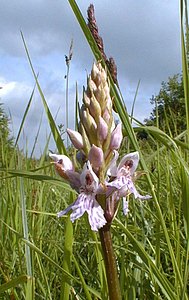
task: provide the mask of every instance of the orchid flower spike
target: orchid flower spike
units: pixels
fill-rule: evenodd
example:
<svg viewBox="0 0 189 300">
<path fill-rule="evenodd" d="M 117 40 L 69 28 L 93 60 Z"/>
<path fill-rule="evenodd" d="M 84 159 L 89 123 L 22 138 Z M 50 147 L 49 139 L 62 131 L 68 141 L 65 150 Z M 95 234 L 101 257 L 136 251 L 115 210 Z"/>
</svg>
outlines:
<svg viewBox="0 0 189 300">
<path fill-rule="evenodd" d="M 91 73 L 88 77 L 87 83 L 87 87 L 83 92 L 83 103 L 79 111 L 78 131 L 67 129 L 67 132 L 73 145 L 76 149 L 74 152 L 75 158 L 73 163 L 68 156 L 57 154 L 48 154 L 53 161 L 57 173 L 70 184 L 70 186 L 78 192 L 77 199 L 65 209 L 59 212 L 56 216 L 60 217 L 71 211 L 70 219 L 73 223 L 86 212 L 88 215 L 88 219 L 92 230 L 96 231 L 101 228 L 107 223 L 110 224 L 116 213 L 119 199 L 123 197 L 123 210 L 125 215 L 129 212 L 127 195 L 133 194 L 135 198 L 144 199 L 152 198 L 148 195 L 140 195 L 134 184 L 136 178 L 135 174 L 139 161 L 139 152 L 128 153 L 120 161 L 118 165 L 117 162 L 119 155 L 119 150 L 123 139 L 122 128 L 121 122 L 115 126 L 112 107 L 113 105 L 110 90 L 110 85 L 107 74 L 100 62 L 94 64 Z M 82 168 L 79 172 L 75 172 L 75 166 Z"/>
</svg>

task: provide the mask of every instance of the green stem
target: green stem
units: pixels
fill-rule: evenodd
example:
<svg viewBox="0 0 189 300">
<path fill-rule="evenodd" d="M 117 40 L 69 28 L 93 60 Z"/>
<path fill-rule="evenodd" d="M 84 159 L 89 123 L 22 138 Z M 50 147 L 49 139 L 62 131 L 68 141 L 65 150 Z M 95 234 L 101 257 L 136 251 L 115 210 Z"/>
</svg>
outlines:
<svg viewBox="0 0 189 300">
<path fill-rule="evenodd" d="M 118 276 L 116 259 L 113 248 L 111 235 L 110 228 L 111 224 L 107 224 L 99 230 L 104 259 L 105 263 L 107 282 L 108 282 L 109 296 L 109 300 L 121 300 L 121 293 L 119 281 Z"/>
<path fill-rule="evenodd" d="M 68 63 L 67 65 L 67 69 L 66 80 L 66 128 L 68 128 L 69 124 L 68 126 L 69 119 L 69 115 L 68 106 L 69 100 L 68 102 L 69 98 L 69 94 L 68 96 L 69 88 L 69 72 L 70 68 Z M 68 146 L 68 133 L 67 135 L 67 148 Z"/>
</svg>

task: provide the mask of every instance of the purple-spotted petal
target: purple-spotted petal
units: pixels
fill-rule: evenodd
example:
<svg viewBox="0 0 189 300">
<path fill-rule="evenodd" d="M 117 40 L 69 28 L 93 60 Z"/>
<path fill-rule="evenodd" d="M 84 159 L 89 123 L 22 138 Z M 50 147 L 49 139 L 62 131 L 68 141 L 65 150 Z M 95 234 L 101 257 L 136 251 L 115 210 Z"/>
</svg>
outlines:
<svg viewBox="0 0 189 300">
<path fill-rule="evenodd" d="M 146 200 L 151 198 L 151 196 L 150 195 L 146 195 L 144 196 L 139 194 L 135 187 L 133 182 L 130 176 L 120 176 L 120 177 L 115 179 L 114 181 L 107 183 L 107 187 L 114 188 L 118 190 L 119 191 L 118 196 L 120 197 L 124 197 L 128 195 L 130 193 L 134 194 L 135 199 L 138 198 L 142 200 Z"/>
<path fill-rule="evenodd" d="M 108 188 L 109 187 L 113 187 L 119 190 L 120 189 L 124 186 L 126 185 L 127 187 L 129 179 L 130 181 L 132 180 L 128 177 L 124 176 L 120 176 L 120 177 L 113 180 L 114 181 L 109 182 L 106 184 Z"/>
<path fill-rule="evenodd" d="M 57 213 L 57 217 L 61 217 L 69 212 L 72 208 L 73 204 L 69 205 L 66 209 L 61 211 Z"/>
<path fill-rule="evenodd" d="M 130 192 L 134 194 L 135 199 L 138 198 L 142 200 L 147 200 L 153 197 L 149 196 L 151 195 L 146 195 L 144 196 L 139 193 L 136 189 L 132 181 L 130 182 L 128 187 Z"/>
<path fill-rule="evenodd" d="M 74 204 L 73 203 L 72 209 L 73 211 L 71 215 L 70 216 L 71 221 L 73 222 L 77 219 L 81 217 L 85 212 L 90 204 L 90 199 L 91 201 L 90 195 L 87 195 L 83 193 L 80 193 L 78 197 Z"/>
<path fill-rule="evenodd" d="M 88 213 L 88 217 L 91 228 L 94 231 L 98 231 L 98 229 L 102 228 L 107 222 L 104 216 L 104 212 L 102 208 L 94 198 L 93 203 L 89 211 L 87 211 Z"/>
<path fill-rule="evenodd" d="M 125 216 L 128 214 L 129 210 L 129 201 L 125 198 L 127 197 L 123 197 L 123 212 Z"/>
<path fill-rule="evenodd" d="M 81 193 L 78 197 L 76 201 L 72 206 L 71 208 L 73 211 L 71 215 L 70 216 L 71 221 L 73 222 L 80 217 L 86 212 L 88 213 L 88 217 L 91 228 L 93 231 L 97 231 L 98 229 L 102 227 L 106 224 L 106 220 L 104 216 L 104 212 L 103 210 L 96 200 L 93 195 L 87 195 L 83 193 Z"/>
</svg>

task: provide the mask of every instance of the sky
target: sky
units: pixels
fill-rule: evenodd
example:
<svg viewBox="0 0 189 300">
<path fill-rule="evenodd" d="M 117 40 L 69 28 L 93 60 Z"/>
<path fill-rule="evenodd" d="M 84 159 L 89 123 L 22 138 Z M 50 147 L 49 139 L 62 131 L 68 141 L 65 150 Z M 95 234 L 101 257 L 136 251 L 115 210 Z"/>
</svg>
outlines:
<svg viewBox="0 0 189 300">
<path fill-rule="evenodd" d="M 76 81 L 78 86 L 79 96 L 81 100 L 83 86 L 86 86 L 86 76 L 90 72 L 94 58 L 90 49 L 67 0 L 29 0 L 25 1 L 19 0 L 1 0 L 0 21 L 1 34 L 0 45 L 0 94 L 0 100 L 11 119 L 11 133 L 16 137 L 27 105 L 35 83 L 26 55 L 20 33 L 22 30 L 35 71 L 39 74 L 39 82 L 51 112 L 56 119 L 57 125 L 66 125 L 65 110 L 66 81 L 64 77 L 66 73 L 65 55 L 68 55 L 70 44 L 73 38 L 73 57 L 70 65 L 69 82 L 69 127 L 74 129 L 74 112 Z M 100 34 L 104 42 L 106 55 L 114 57 L 117 65 L 119 83 L 128 112 L 130 112 L 139 80 L 140 84 L 135 106 L 134 117 L 141 121 L 150 116 L 152 109 L 150 102 L 151 95 L 157 95 L 160 89 L 162 81 L 167 81 L 168 77 L 181 72 L 180 33 L 179 22 L 179 1 L 169 0 L 120 0 L 116 1 L 100 0 L 89 1 L 83 0 L 78 0 L 77 4 L 86 20 L 88 6 L 93 2 L 95 9 L 95 14 Z M 45 147 L 46 139 L 50 131 L 40 95 L 36 89 L 33 99 L 19 142 L 20 149 L 27 150 L 30 154 L 42 118 L 39 136 L 34 154 L 38 158 Z M 54 151 L 55 147 L 52 139 L 48 148 Z"/>
</svg>

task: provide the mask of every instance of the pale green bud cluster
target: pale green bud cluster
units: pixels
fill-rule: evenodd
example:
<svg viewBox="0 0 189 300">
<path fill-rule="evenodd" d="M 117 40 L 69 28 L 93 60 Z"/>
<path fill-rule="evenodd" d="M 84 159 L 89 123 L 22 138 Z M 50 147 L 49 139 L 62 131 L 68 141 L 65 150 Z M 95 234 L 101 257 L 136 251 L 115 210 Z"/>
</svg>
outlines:
<svg viewBox="0 0 189 300">
<path fill-rule="evenodd" d="M 87 87 L 83 94 L 83 104 L 81 108 L 80 120 L 84 127 L 88 140 L 87 144 L 91 145 L 94 144 L 99 147 L 105 152 L 108 148 L 110 142 L 111 136 L 111 130 L 114 124 L 112 113 L 112 101 L 110 95 L 110 89 L 108 81 L 106 72 L 102 67 L 100 63 L 94 64 L 92 70 L 90 75 L 89 75 Z M 86 149 L 87 153 L 91 149 Z"/>
<path fill-rule="evenodd" d="M 119 124 L 115 127 L 112 108 L 112 100 L 110 94 L 110 87 L 106 72 L 100 63 L 94 63 L 90 74 L 87 81 L 87 87 L 83 94 L 83 103 L 79 112 L 80 117 L 79 128 L 79 133 L 69 129 L 67 131 L 74 146 L 85 154 L 87 160 L 89 159 L 96 173 L 101 172 L 103 168 L 106 169 L 113 154 L 113 150 L 118 150 L 122 140 L 122 135 L 121 124 Z"/>
</svg>

